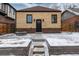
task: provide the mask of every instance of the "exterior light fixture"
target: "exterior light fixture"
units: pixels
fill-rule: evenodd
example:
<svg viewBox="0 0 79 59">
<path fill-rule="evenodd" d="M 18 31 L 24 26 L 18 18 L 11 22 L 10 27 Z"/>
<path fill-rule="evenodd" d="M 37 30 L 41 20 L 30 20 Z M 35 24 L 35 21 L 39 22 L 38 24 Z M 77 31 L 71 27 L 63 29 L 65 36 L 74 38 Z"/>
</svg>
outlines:
<svg viewBox="0 0 79 59">
<path fill-rule="evenodd" d="M 34 21 L 35 23 L 35 18 Z"/>
</svg>

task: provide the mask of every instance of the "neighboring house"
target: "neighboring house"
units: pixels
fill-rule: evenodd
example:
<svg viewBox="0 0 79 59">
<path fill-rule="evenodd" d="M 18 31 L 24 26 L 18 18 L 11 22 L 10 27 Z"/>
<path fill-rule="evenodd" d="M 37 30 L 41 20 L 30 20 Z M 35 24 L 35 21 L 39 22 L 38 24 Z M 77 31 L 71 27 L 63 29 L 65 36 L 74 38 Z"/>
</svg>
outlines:
<svg viewBox="0 0 79 59">
<path fill-rule="evenodd" d="M 11 4 L 5 3 L 0 3 L 0 34 L 5 33 L 11 33 L 15 31 L 15 22 L 16 16 L 16 12 L 15 8 L 10 5 Z"/>
<path fill-rule="evenodd" d="M 73 8 L 65 10 L 62 14 L 62 31 L 69 32 L 79 32 L 79 8 Z"/>
<path fill-rule="evenodd" d="M 33 7 L 24 9 L 18 10 L 16 16 L 16 25 L 17 31 L 26 31 L 31 33 L 34 32 L 61 32 L 61 11 L 59 10 L 57 10 L 45 7 L 40 6 L 37 6 Z"/>
</svg>

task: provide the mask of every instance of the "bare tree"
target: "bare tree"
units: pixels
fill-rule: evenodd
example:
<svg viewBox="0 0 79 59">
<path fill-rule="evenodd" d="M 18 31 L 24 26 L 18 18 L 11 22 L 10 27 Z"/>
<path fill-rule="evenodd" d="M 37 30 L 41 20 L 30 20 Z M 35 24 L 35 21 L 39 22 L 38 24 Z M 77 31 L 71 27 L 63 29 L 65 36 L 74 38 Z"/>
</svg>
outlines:
<svg viewBox="0 0 79 59">
<path fill-rule="evenodd" d="M 54 3 L 49 6 L 54 9 L 59 9 L 60 8 L 58 3 Z"/>
<path fill-rule="evenodd" d="M 78 4 L 72 3 L 64 3 L 63 5 L 63 9 L 75 8 L 78 7 Z"/>
</svg>

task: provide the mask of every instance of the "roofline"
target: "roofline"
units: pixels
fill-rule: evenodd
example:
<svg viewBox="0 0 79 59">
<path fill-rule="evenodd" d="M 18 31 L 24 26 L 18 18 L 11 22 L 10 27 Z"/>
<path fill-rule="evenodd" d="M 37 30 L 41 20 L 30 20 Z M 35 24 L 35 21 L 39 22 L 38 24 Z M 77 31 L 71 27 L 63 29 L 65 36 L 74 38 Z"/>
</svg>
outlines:
<svg viewBox="0 0 79 59">
<path fill-rule="evenodd" d="M 16 11 L 19 12 L 62 12 L 60 11 Z"/>
<path fill-rule="evenodd" d="M 75 15 L 79 15 L 79 13 L 74 11 L 70 9 L 67 9 L 68 11 L 75 14 Z"/>
<path fill-rule="evenodd" d="M 65 12 L 69 12 L 75 15 L 75 14 L 67 10 L 66 10 L 62 12 L 61 17 Z"/>
<path fill-rule="evenodd" d="M 50 9 L 52 10 L 47 10 L 48 11 L 44 10 L 43 11 L 41 10 L 42 11 L 38 10 L 40 11 L 32 10 L 28 10 L 26 9 L 33 8 L 33 7 L 26 8 L 18 10 L 16 11 L 19 12 L 61 12 L 61 10 L 53 10 L 51 9 L 53 8 L 49 8 L 41 6 L 33 6 L 36 7 L 40 7 Z M 27 10 L 24 10 L 25 9 Z"/>
<path fill-rule="evenodd" d="M 79 15 L 79 13 L 77 14 L 76 14 L 77 12 L 70 10 L 72 9 L 69 9 L 65 10 L 62 14 L 62 15 L 67 11 L 75 15 L 78 15 Z"/>
</svg>

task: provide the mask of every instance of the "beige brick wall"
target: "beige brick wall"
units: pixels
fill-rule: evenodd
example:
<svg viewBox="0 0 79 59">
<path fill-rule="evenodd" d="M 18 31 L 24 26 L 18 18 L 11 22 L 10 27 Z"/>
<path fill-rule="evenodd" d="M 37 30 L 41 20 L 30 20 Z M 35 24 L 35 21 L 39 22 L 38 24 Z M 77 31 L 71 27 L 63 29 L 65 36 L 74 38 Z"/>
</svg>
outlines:
<svg viewBox="0 0 79 59">
<path fill-rule="evenodd" d="M 43 20 L 44 18 L 44 21 L 42 21 L 42 28 L 61 28 L 61 12 L 17 12 L 16 26 L 18 28 L 36 28 L 36 19 L 40 19 Z M 33 18 L 32 21 L 33 19 L 32 24 L 26 23 L 26 14 L 32 14 Z M 57 23 L 51 23 L 51 15 L 53 14 L 57 14 Z M 35 22 L 34 20 L 35 18 Z"/>
</svg>

